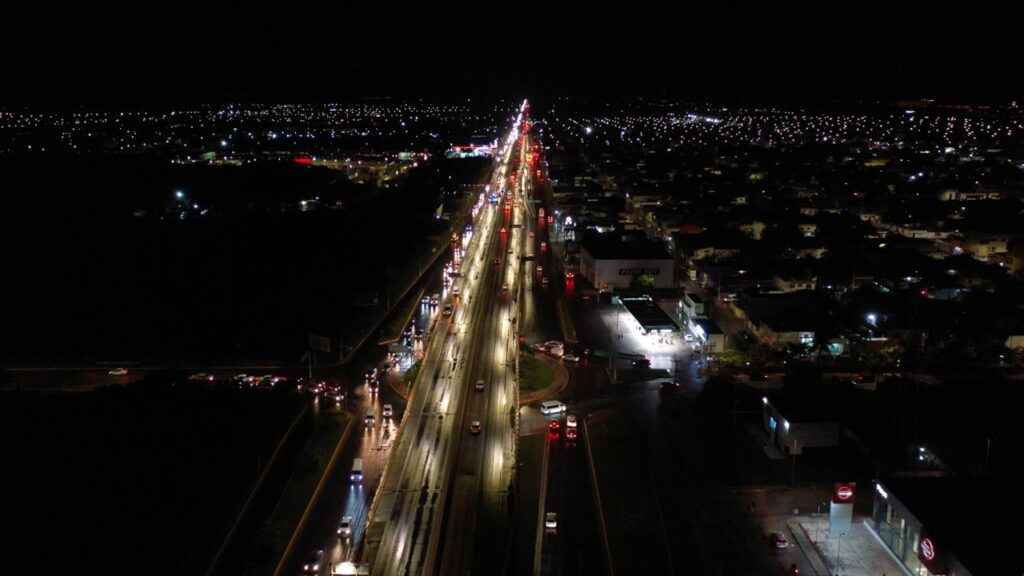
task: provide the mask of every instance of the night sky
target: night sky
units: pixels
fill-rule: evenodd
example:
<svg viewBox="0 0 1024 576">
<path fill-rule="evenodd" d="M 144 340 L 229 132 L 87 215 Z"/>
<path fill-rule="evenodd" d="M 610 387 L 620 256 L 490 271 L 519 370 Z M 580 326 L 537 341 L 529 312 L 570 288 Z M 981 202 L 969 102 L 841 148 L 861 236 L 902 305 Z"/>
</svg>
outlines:
<svg viewBox="0 0 1024 576">
<path fill-rule="evenodd" d="M 418 5 L 409 9 L 391 2 L 276 3 L 275 7 L 255 9 L 247 3 L 189 4 L 181 2 L 42 2 L 4 2 L 0 10 L 0 103 L 8 105 L 126 105 L 230 101 L 323 101 L 354 96 L 539 96 L 668 95 L 750 102 L 796 102 L 933 97 L 948 101 L 1001 102 L 1018 98 L 1024 85 L 1024 8 L 1018 3 L 915 3 L 815 2 L 722 2 L 657 6 L 640 2 L 523 8 L 504 3 Z"/>
</svg>

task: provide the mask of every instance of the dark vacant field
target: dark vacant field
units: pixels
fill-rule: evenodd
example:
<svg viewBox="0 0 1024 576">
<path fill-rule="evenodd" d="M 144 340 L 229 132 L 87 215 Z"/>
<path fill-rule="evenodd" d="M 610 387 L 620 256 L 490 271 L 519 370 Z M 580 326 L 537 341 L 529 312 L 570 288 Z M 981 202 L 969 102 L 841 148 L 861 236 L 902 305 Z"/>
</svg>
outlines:
<svg viewBox="0 0 1024 576">
<path fill-rule="evenodd" d="M 441 160 L 423 165 L 389 188 L 358 185 L 329 170 L 276 161 L 247 166 L 176 166 L 152 157 L 44 157 L 0 160 L 0 260 L 3 272 L 0 288 L 0 359 L 10 363 L 120 361 L 194 362 L 239 361 L 298 361 L 312 332 L 338 341 L 377 313 L 426 258 L 427 239 L 446 233 L 447 223 L 433 219 L 432 211 L 440 200 L 451 198 L 482 173 L 485 162 Z M 211 210 L 206 216 L 177 217 L 173 191 L 185 189 L 189 201 Z M 330 207 L 304 213 L 294 208 L 301 199 L 318 197 Z M 357 306 L 377 297 L 378 306 Z"/>
<path fill-rule="evenodd" d="M 201 574 L 212 558 L 259 474 L 259 463 L 265 463 L 304 402 L 304 396 L 288 393 L 142 385 L 129 388 L 112 388 L 71 395 L 0 394 L 0 511 L 5 529 L 0 532 L 0 571 L 7 575 L 38 574 Z"/>
</svg>

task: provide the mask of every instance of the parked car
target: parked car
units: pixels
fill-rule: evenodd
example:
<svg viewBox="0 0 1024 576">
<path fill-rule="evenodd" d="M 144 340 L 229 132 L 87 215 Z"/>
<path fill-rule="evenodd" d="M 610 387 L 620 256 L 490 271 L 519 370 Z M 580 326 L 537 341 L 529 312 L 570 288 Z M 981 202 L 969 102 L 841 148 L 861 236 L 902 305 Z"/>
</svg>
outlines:
<svg viewBox="0 0 1024 576">
<path fill-rule="evenodd" d="M 773 548 L 778 549 L 783 549 L 788 548 L 788 542 L 785 536 L 782 532 L 778 531 L 773 531 L 769 536 L 769 543 Z"/>
<path fill-rule="evenodd" d="M 632 366 L 636 368 L 649 368 L 651 364 L 650 360 L 645 357 L 641 357 L 636 359 L 632 361 Z"/>
</svg>

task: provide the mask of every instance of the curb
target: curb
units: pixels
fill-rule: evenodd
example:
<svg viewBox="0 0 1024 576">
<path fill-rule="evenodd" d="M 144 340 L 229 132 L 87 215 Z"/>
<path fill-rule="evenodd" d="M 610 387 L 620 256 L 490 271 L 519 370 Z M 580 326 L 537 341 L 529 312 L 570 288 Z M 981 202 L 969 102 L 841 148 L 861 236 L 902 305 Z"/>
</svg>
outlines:
<svg viewBox="0 0 1024 576">
<path fill-rule="evenodd" d="M 308 402 L 294 420 L 278 444 L 264 468 L 245 503 L 237 515 L 236 519 L 206 572 L 207 576 L 215 573 L 222 556 L 236 532 L 242 520 L 246 515 L 253 500 L 262 486 L 266 476 L 275 464 L 284 445 L 288 442 L 297 426 L 307 415 L 312 404 Z"/>
<path fill-rule="evenodd" d="M 545 511 L 548 465 L 549 454 L 550 450 L 550 442 L 545 440 L 543 454 L 543 464 L 541 468 L 541 488 L 538 500 L 537 527 L 535 541 L 533 568 L 532 574 L 536 576 L 540 575 L 541 571 L 543 536 L 546 530 L 543 524 Z"/>
<path fill-rule="evenodd" d="M 584 443 L 586 447 L 587 459 L 593 484 L 601 532 L 601 537 L 605 552 L 609 576 L 614 576 L 614 568 L 607 534 L 607 530 L 600 491 L 596 475 L 596 471 L 589 438 L 588 417 L 582 418 L 582 425 L 584 432 Z"/>
<path fill-rule="evenodd" d="M 811 564 L 816 576 L 829 576 L 830 572 L 823 562 L 817 549 L 810 540 L 803 528 L 796 519 L 786 519 L 786 525 L 793 534 L 799 546 Z"/>
<path fill-rule="evenodd" d="M 304 529 L 313 508 L 318 501 L 329 476 L 333 471 L 338 458 L 352 431 L 356 418 L 346 412 L 348 416 L 348 422 L 345 430 L 340 437 L 319 481 L 285 549 L 273 574 L 279 576 L 283 571 L 293 551 L 299 536 Z"/>
<path fill-rule="evenodd" d="M 558 314 L 558 318 L 563 338 L 567 343 L 574 344 L 578 344 L 578 340 L 575 328 L 568 311 L 564 299 L 557 299 L 556 306 Z"/>
</svg>

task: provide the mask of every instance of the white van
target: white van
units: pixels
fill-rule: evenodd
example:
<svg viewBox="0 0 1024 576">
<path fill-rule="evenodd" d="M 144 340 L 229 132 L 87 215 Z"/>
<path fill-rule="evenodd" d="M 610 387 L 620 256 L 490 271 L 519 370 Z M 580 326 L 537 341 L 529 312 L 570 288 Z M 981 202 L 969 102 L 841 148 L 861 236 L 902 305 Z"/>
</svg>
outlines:
<svg viewBox="0 0 1024 576">
<path fill-rule="evenodd" d="M 363 462 L 361 458 L 355 458 L 352 467 L 350 475 L 350 480 L 353 482 L 363 482 Z"/>
<path fill-rule="evenodd" d="M 550 414 L 554 413 L 563 412 L 567 410 L 566 405 L 558 401 L 552 401 L 545 401 L 540 404 L 540 409 L 543 414 Z"/>
</svg>

